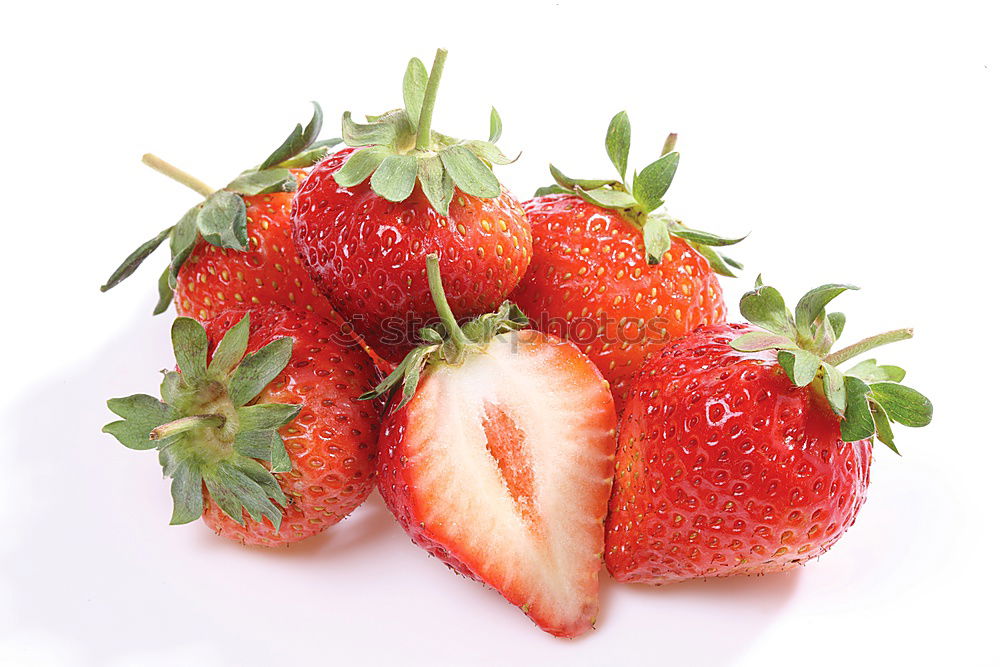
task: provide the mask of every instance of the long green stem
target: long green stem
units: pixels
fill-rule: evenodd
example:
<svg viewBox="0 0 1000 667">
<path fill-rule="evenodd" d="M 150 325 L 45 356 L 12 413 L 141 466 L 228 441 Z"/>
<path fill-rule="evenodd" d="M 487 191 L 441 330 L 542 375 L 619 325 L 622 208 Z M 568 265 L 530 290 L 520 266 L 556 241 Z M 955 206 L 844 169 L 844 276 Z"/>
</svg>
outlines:
<svg viewBox="0 0 1000 667">
<path fill-rule="evenodd" d="M 912 338 L 913 334 L 913 328 L 904 328 L 887 332 L 866 338 L 860 341 L 828 355 L 823 360 L 831 365 L 835 366 L 875 348 L 891 343 Z"/>
<path fill-rule="evenodd" d="M 462 330 L 449 306 L 444 290 L 440 272 L 438 255 L 432 253 L 427 256 L 426 261 L 428 280 L 432 298 L 439 316 L 444 324 L 450 338 L 458 348 L 471 343 Z"/>
<path fill-rule="evenodd" d="M 444 65 L 447 55 L 447 51 L 443 49 L 438 49 L 430 72 L 421 107 L 418 123 L 415 147 L 418 150 L 428 150 L 431 144 L 431 122 L 438 89 Z"/>
<path fill-rule="evenodd" d="M 158 440 L 201 427 L 220 427 L 225 424 L 226 420 L 222 415 L 204 414 L 184 417 L 178 419 L 159 426 L 153 429 L 150 434 L 150 440 Z"/>
<path fill-rule="evenodd" d="M 156 156 L 152 154 L 146 154 L 142 156 L 142 162 L 153 169 L 163 174 L 197 192 L 207 198 L 215 192 L 215 189 L 193 176 Z"/>
</svg>

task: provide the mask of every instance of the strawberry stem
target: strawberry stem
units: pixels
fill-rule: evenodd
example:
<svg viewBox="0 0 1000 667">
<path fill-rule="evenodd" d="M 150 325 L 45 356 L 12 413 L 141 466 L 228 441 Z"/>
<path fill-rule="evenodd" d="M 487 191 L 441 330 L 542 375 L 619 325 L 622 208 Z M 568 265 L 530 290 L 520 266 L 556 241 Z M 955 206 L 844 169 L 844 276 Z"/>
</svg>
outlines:
<svg viewBox="0 0 1000 667">
<path fill-rule="evenodd" d="M 150 439 L 155 441 L 185 432 L 196 428 L 205 427 L 220 427 L 224 425 L 226 420 L 222 415 L 204 414 L 184 417 L 178 419 L 159 426 L 153 429 L 150 434 Z"/>
<path fill-rule="evenodd" d="M 429 150 L 431 143 L 431 121 L 437 93 L 447 53 L 446 49 L 438 49 L 430 72 L 421 107 L 418 123 L 415 147 L 418 150 Z"/>
<path fill-rule="evenodd" d="M 912 338 L 913 334 L 913 328 L 904 328 L 887 332 L 866 338 L 860 341 L 828 355 L 824 359 L 828 364 L 835 366 L 875 348 L 891 343 Z"/>
<path fill-rule="evenodd" d="M 159 172 L 197 192 L 206 198 L 212 195 L 216 191 L 212 187 L 184 171 L 154 155 L 148 153 L 142 156 L 142 162 L 146 165 Z"/>
<path fill-rule="evenodd" d="M 471 343 L 462 330 L 451 310 L 444 291 L 439 265 L 439 259 L 437 254 L 427 254 L 426 264 L 428 279 L 431 295 L 439 316 L 444 324 L 450 339 L 459 349 Z"/>
</svg>

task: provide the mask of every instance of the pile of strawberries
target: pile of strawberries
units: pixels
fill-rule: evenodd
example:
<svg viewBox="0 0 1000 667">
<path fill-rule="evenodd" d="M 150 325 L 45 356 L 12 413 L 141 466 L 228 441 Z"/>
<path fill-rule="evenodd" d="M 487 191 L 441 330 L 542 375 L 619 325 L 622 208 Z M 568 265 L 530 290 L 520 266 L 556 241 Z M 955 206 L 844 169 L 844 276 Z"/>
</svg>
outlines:
<svg viewBox="0 0 1000 667">
<path fill-rule="evenodd" d="M 174 304 L 179 314 L 171 329 L 177 367 L 163 376 L 159 398 L 140 394 L 108 401 L 118 418 L 104 429 L 131 449 L 156 449 L 172 488 L 174 525 L 202 518 L 215 532 L 249 545 L 279 546 L 314 536 L 346 517 L 377 487 L 389 509 L 413 541 L 457 571 L 494 588 L 549 634 L 572 638 L 593 627 L 598 613 L 598 576 L 603 564 L 616 581 L 656 584 L 713 576 L 768 573 L 790 568 L 826 551 L 853 523 L 867 492 L 874 437 L 895 450 L 892 425 L 924 426 L 932 419 L 929 400 L 902 384 L 904 370 L 868 359 L 842 371 L 842 364 L 886 343 L 911 337 L 905 328 L 835 349 L 846 319 L 826 306 L 851 285 L 830 284 L 811 290 L 791 309 L 777 290 L 758 281 L 739 303 L 746 324 L 729 323 L 718 276 L 743 268 L 719 250 L 740 241 L 689 228 L 662 208 L 680 158 L 671 134 L 660 157 L 628 178 L 630 126 L 624 111 L 611 121 L 605 144 L 617 176 L 577 180 L 552 167 L 555 183 L 521 203 L 498 180 L 492 167 L 512 162 L 496 146 L 502 123 L 493 109 L 488 140 L 459 140 L 431 130 L 431 119 L 446 53 L 439 51 L 430 72 L 413 58 L 403 79 L 404 106 L 358 123 L 345 113 L 341 140 L 319 141 L 321 109 L 257 166 L 218 191 L 151 155 L 144 162 L 199 192 L 205 199 L 127 258 L 102 289 L 121 283 L 165 241 L 170 249 L 156 313 Z"/>
</svg>

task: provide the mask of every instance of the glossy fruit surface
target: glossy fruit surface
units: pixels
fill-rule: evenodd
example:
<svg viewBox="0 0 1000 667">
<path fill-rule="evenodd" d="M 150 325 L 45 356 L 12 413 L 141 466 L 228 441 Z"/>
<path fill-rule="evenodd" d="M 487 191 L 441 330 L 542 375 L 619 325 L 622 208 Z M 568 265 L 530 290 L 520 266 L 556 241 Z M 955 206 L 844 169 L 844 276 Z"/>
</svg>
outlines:
<svg viewBox="0 0 1000 667">
<path fill-rule="evenodd" d="M 557 636 L 574 637 L 592 627 L 598 611 L 598 576 L 603 548 L 603 524 L 611 482 L 615 418 L 612 398 L 594 365 L 571 344 L 536 331 L 525 330 L 498 335 L 483 352 L 470 353 L 460 366 L 436 365 L 425 372 L 411 401 L 384 421 L 379 444 L 379 489 L 391 511 L 414 541 L 458 571 L 496 589 L 546 631 Z"/>
<path fill-rule="evenodd" d="M 292 212 L 295 244 L 302 259 L 323 294 L 379 355 L 397 363 L 418 340 L 416 332 L 437 317 L 427 284 L 424 262 L 429 252 L 439 254 L 445 290 L 456 316 L 460 319 L 496 309 L 522 277 L 531 258 L 531 234 L 522 207 L 505 189 L 496 198 L 478 198 L 456 191 L 446 217 L 438 214 L 418 187 L 403 202 L 390 202 L 372 191 L 367 181 L 349 188 L 338 185 L 334 176 L 355 149 L 344 149 L 319 162 L 297 191 Z"/>
<path fill-rule="evenodd" d="M 248 250 L 244 251 L 217 247 L 200 238 L 179 271 L 175 293 L 175 305 L 179 314 L 206 321 L 228 310 L 264 306 L 275 304 L 298 310 L 312 312 L 335 321 L 340 319 L 312 282 L 295 252 L 289 218 L 293 193 L 277 192 L 266 194 L 243 196 L 247 211 Z M 300 181 L 305 177 L 305 170 L 293 170 Z"/>
<path fill-rule="evenodd" d="M 575 342 L 596 364 L 610 384 L 620 410 L 631 377 L 647 359 L 652 358 L 669 340 L 686 334 L 700 326 L 724 321 L 726 311 L 720 284 L 708 262 L 682 239 L 676 237 L 658 265 L 648 264 L 641 231 L 615 211 L 602 208 L 573 195 L 557 194 L 530 199 L 523 205 L 532 227 L 533 260 L 511 299 L 542 329 Z"/>
<path fill-rule="evenodd" d="M 290 502 L 282 511 L 281 525 L 277 534 L 268 521 L 254 521 L 244 512 L 244 526 L 227 516 L 211 498 L 206 498 L 203 520 L 217 533 L 246 544 L 273 546 L 298 541 L 316 534 L 341 520 L 365 500 L 375 485 L 376 444 L 378 432 L 377 406 L 356 398 L 375 383 L 375 370 L 369 357 L 359 347 L 342 345 L 334 341 L 336 331 L 331 323 L 318 315 L 272 307 L 250 311 L 251 325 L 248 355 L 283 335 L 294 338 L 291 359 L 286 368 L 259 393 L 257 403 L 279 403 L 301 405 L 302 409 L 293 420 L 279 429 L 291 462 L 291 471 L 276 474 L 278 483 Z M 223 333 L 240 320 L 244 313 L 230 310 L 207 323 L 210 349 L 214 349 Z"/>
<path fill-rule="evenodd" d="M 839 421 L 823 397 L 811 387 L 795 387 L 777 361 L 775 351 L 739 352 L 729 344 L 740 335 L 759 330 L 749 325 L 726 324 L 703 328 L 667 347 L 638 373 L 621 416 L 614 486 L 607 525 L 606 567 L 618 581 L 660 584 L 710 576 L 769 573 L 787 569 L 825 552 L 853 524 L 868 488 L 872 441 L 843 442 Z"/>
</svg>

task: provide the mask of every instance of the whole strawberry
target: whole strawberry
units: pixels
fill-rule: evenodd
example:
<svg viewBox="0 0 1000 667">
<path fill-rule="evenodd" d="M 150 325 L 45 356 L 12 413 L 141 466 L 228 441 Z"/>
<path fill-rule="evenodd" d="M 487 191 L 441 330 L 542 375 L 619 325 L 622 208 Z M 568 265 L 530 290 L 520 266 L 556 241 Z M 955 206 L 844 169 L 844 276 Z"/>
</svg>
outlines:
<svg viewBox="0 0 1000 667">
<path fill-rule="evenodd" d="M 621 417 L 614 486 L 608 519 L 606 565 L 618 581 L 658 584 L 703 577 L 777 572 L 804 562 L 828 550 L 853 523 L 867 492 L 873 435 L 895 451 L 891 423 L 922 427 L 931 421 L 931 402 L 914 390 L 900 384 L 905 372 L 896 366 L 880 366 L 871 358 L 842 373 L 836 366 L 879 345 L 911 337 L 912 330 L 892 331 L 830 353 L 844 326 L 843 313 L 825 313 L 827 302 L 852 286 L 826 285 L 806 293 L 791 314 L 778 291 L 759 283 L 742 298 L 740 311 L 752 324 L 726 324 L 704 327 L 668 346 L 636 375 Z"/>
<path fill-rule="evenodd" d="M 342 131 L 348 147 L 319 163 L 296 193 L 292 214 L 295 242 L 300 255 L 319 287 L 338 312 L 350 318 L 355 329 L 383 358 L 398 363 L 419 339 L 418 331 L 436 317 L 424 270 L 424 258 L 429 252 L 440 255 L 445 291 L 458 319 L 495 310 L 517 283 L 527 267 L 531 253 L 530 229 L 520 204 L 498 182 L 489 165 L 510 163 L 495 146 L 502 126 L 494 109 L 489 141 L 461 141 L 431 131 L 431 117 L 446 53 L 439 50 L 429 77 L 420 60 L 410 60 L 404 81 L 405 109 L 388 112 L 367 125 L 355 124 L 345 112 Z"/>
<path fill-rule="evenodd" d="M 620 410 L 630 379 L 639 367 L 671 340 L 702 325 L 724 321 L 726 312 L 720 285 L 714 272 L 729 276 L 738 263 L 717 253 L 712 247 L 738 242 L 688 228 L 662 212 L 663 197 L 672 181 L 679 159 L 672 134 L 660 158 L 636 174 L 630 187 L 619 181 L 570 179 L 553 166 L 550 170 L 559 185 L 541 189 L 524 207 L 532 227 L 533 257 L 525 276 L 511 297 L 539 328 L 573 341 L 593 360 L 610 384 Z M 624 182 L 626 174 L 631 131 L 627 115 L 622 111 L 611 121 L 606 140 L 607 152 Z"/>
<path fill-rule="evenodd" d="M 369 396 L 388 391 L 400 380 L 403 387 L 383 424 L 379 444 L 379 489 L 391 512 L 415 542 L 459 572 L 492 586 L 548 633 L 572 638 L 592 627 L 598 611 L 598 578 L 603 548 L 603 524 L 611 482 L 615 418 L 612 397 L 595 366 L 570 343 L 538 331 L 520 330 L 527 322 L 518 309 L 507 302 L 496 312 L 473 320 L 460 327 L 449 308 L 441 285 L 436 255 L 427 256 L 428 278 L 444 324 L 424 331 L 425 345 L 415 348 L 393 374 Z"/>
<path fill-rule="evenodd" d="M 145 259 L 164 241 L 170 242 L 171 262 L 160 278 L 160 300 L 154 312 L 163 313 L 173 299 L 179 314 L 205 321 L 229 309 L 275 304 L 316 313 L 340 322 L 339 317 L 320 293 L 299 261 L 292 242 L 289 215 L 293 192 L 305 176 L 307 167 L 324 155 L 329 147 L 340 141 L 315 142 L 322 123 L 322 113 L 316 104 L 313 118 L 305 128 L 298 124 L 288 138 L 260 166 L 245 172 L 221 190 L 216 190 L 155 156 L 147 155 L 142 159 L 146 164 L 190 187 L 206 198 L 187 212 L 178 223 L 168 228 L 133 252 L 113 274 L 101 290 L 110 289 L 132 274 Z"/>
<path fill-rule="evenodd" d="M 143 394 L 109 400 L 108 407 L 122 419 L 103 428 L 130 449 L 157 449 L 165 475 L 172 478 L 173 524 L 187 523 L 201 516 L 215 532 L 246 544 L 273 546 L 305 539 L 336 523 L 359 505 L 374 488 L 378 415 L 373 406 L 355 398 L 375 383 L 375 368 L 361 348 L 336 343 L 334 324 L 318 315 L 271 306 L 247 312 L 229 311 L 208 322 L 207 328 L 185 316 L 174 321 L 172 336 L 178 371 L 166 372 L 161 388 L 162 400 Z"/>
</svg>

